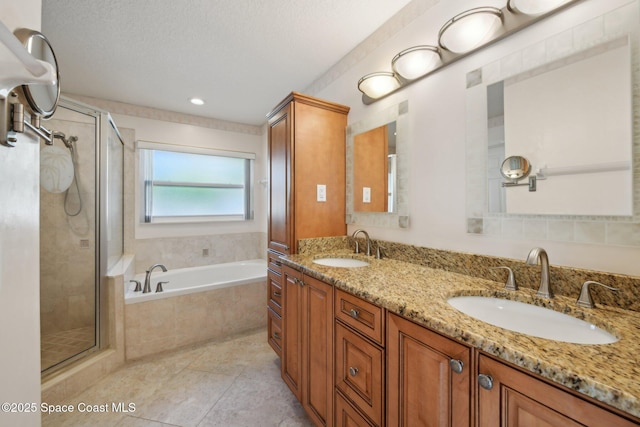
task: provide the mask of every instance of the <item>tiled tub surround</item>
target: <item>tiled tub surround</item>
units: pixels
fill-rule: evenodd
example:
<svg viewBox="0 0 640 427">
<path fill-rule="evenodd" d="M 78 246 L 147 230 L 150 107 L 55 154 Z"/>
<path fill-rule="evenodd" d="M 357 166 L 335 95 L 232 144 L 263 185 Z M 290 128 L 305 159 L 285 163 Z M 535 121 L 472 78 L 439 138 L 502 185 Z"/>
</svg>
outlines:
<svg viewBox="0 0 640 427">
<path fill-rule="evenodd" d="M 571 289 L 568 297 L 564 295 L 565 288 L 559 281 L 564 277 L 571 277 L 571 282 L 580 284 L 583 277 L 597 280 L 606 277 L 620 280 L 612 284 L 629 288 L 623 294 L 632 295 L 640 279 L 574 269 L 552 268 L 551 283 L 555 283 L 556 297 L 552 300 L 539 299 L 535 295 L 540 268 L 517 266 L 517 261 L 382 242 L 390 258 L 379 260 L 367 256 L 368 267 L 351 269 L 328 267 L 312 263 L 314 258 L 334 255 L 361 257 L 344 248 L 349 238 L 332 239 L 315 239 L 302 245 L 303 253 L 290 256 L 284 263 L 364 299 L 449 336 L 635 416 L 640 418 L 640 368 L 637 357 L 640 352 L 640 313 L 600 304 L 594 310 L 579 309 L 575 304 L 577 293 Z M 604 345 L 578 345 L 532 337 L 496 327 L 474 319 L 456 310 L 447 303 L 447 299 L 460 295 L 484 295 L 517 300 L 554 309 L 588 321 L 616 335 L 620 340 L 616 343 Z M 521 286 L 517 292 L 504 291 L 502 277 L 495 281 L 478 277 L 478 272 L 493 275 L 486 268 L 493 265 L 509 265 L 518 268 L 515 275 Z M 633 303 L 617 295 L 622 305 L 632 307 Z M 307 252 L 311 248 L 324 247 L 325 251 Z M 397 256 L 406 260 L 390 259 Z M 410 256 L 414 262 L 405 262 Z M 594 299 L 600 303 L 598 294 Z M 577 276 L 569 276 L 574 271 Z M 432 268 L 438 265 L 444 268 Z"/>
<path fill-rule="evenodd" d="M 168 269 L 194 267 L 252 259 L 264 258 L 266 251 L 266 232 L 251 232 L 249 233 L 239 233 L 198 236 L 140 239 L 135 240 L 136 268 L 136 273 L 143 273 L 150 266 L 156 263 L 163 263 Z"/>
<path fill-rule="evenodd" d="M 133 304 L 125 304 L 125 344 L 127 360 L 135 359 L 152 354 L 214 339 L 219 339 L 235 334 L 266 326 L 267 314 L 264 308 L 266 297 L 266 279 L 252 283 Z"/>
</svg>

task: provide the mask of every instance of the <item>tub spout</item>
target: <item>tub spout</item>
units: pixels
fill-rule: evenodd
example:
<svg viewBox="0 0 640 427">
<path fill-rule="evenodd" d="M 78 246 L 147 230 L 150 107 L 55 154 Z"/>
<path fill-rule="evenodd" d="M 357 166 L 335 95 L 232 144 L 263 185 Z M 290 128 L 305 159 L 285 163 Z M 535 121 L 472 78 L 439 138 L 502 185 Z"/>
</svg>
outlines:
<svg viewBox="0 0 640 427">
<path fill-rule="evenodd" d="M 144 287 L 142 292 L 145 293 L 150 293 L 151 291 L 151 274 L 155 268 L 159 267 L 164 271 L 162 272 L 167 272 L 167 270 L 165 266 L 161 264 L 153 264 L 146 272 Z"/>
</svg>

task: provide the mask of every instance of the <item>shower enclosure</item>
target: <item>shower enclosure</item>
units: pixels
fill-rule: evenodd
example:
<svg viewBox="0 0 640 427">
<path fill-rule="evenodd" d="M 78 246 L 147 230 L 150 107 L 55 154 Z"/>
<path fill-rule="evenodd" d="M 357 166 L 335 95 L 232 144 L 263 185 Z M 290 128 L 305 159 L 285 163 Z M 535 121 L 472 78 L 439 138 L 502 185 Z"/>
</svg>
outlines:
<svg viewBox="0 0 640 427">
<path fill-rule="evenodd" d="M 45 124 L 53 133 L 53 146 L 41 144 L 40 237 L 40 306 L 41 328 L 41 369 L 43 373 L 52 372 L 108 345 L 105 333 L 101 333 L 101 324 L 106 324 L 103 297 L 107 271 L 121 258 L 123 248 L 123 142 L 109 113 L 63 97 L 53 117 Z"/>
</svg>

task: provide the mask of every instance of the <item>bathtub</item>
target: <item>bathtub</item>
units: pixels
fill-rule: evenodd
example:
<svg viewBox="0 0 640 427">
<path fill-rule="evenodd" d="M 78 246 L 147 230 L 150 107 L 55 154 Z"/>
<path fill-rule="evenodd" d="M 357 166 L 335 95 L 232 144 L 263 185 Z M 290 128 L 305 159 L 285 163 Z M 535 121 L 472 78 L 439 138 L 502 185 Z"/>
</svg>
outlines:
<svg viewBox="0 0 640 427">
<path fill-rule="evenodd" d="M 125 291 L 125 304 L 132 304 L 193 293 L 234 286 L 238 286 L 259 281 L 266 281 L 267 263 L 262 259 L 235 262 L 198 267 L 176 269 L 164 272 L 160 269 L 153 270 L 151 281 L 151 293 L 134 292 L 135 283 L 127 283 Z M 145 273 L 135 275 L 135 280 L 139 281 L 144 287 Z M 160 281 L 169 283 L 163 284 L 163 292 L 155 292 L 157 285 Z"/>
<path fill-rule="evenodd" d="M 261 259 L 191 268 L 170 270 L 166 273 L 156 270 L 152 273 L 151 293 L 133 292 L 135 284 L 125 283 L 124 328 L 126 360 L 131 360 L 185 346 L 228 337 L 267 326 L 267 263 Z M 170 281 L 163 286 L 164 292 L 155 293 L 156 285 L 159 281 Z M 144 285 L 144 274 L 135 276 Z"/>
</svg>

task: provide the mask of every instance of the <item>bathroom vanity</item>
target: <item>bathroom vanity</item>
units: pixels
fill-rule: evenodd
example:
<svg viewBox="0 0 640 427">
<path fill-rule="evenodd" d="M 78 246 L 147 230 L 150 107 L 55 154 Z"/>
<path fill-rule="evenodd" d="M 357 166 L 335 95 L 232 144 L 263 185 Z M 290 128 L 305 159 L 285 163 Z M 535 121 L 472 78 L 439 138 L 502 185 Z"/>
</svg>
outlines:
<svg viewBox="0 0 640 427">
<path fill-rule="evenodd" d="M 539 300 L 531 288 L 506 291 L 498 282 L 391 259 L 380 260 L 342 250 L 327 254 L 303 253 L 283 258 L 283 273 L 287 284 L 284 290 L 284 334 L 282 352 L 282 375 L 316 425 L 356 426 L 409 425 L 493 426 L 543 425 L 640 426 L 640 387 L 638 379 L 637 355 L 640 351 L 640 317 L 637 312 L 604 306 L 588 310 L 576 308 L 574 299 L 559 295 L 551 301 Z M 619 340 L 613 344 L 595 345 L 573 344 L 530 336 L 500 328 L 474 319 L 446 303 L 449 298 L 462 295 L 492 296 L 546 306 L 592 323 L 614 334 Z M 355 258 L 365 261 L 367 266 L 350 268 L 326 266 L 313 262 L 320 256 Z"/>
</svg>

